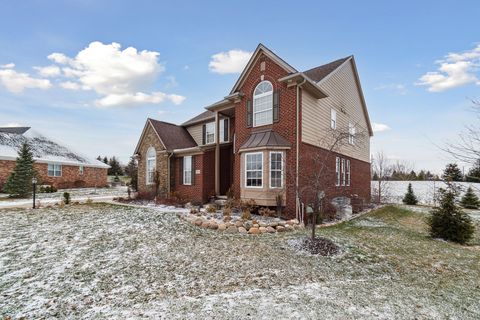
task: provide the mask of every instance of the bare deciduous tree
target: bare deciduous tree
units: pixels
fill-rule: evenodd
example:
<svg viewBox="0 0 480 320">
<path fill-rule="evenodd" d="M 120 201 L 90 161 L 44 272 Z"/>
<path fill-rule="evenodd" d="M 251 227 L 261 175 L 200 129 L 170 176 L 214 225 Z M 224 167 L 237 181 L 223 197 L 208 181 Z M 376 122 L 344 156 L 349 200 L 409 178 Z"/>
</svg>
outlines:
<svg viewBox="0 0 480 320">
<path fill-rule="evenodd" d="M 372 156 L 371 162 L 372 166 L 372 171 L 378 178 L 376 182 L 376 185 L 373 189 L 374 193 L 373 197 L 378 204 L 380 204 L 384 202 L 388 199 L 390 191 L 389 179 L 393 171 L 393 167 L 389 160 L 386 156 L 383 151 L 380 151 L 376 153 L 376 155 Z"/>
</svg>

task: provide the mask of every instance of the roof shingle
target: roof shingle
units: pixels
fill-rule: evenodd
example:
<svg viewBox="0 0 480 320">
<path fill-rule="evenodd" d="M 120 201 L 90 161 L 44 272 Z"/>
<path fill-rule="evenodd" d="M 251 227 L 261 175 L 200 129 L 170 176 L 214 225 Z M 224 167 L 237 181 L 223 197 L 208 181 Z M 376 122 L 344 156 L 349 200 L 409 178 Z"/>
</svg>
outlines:
<svg viewBox="0 0 480 320">
<path fill-rule="evenodd" d="M 215 113 L 211 111 L 207 110 L 188 120 L 181 125 L 184 126 L 185 126 L 199 122 L 210 119 L 215 117 Z"/>
<path fill-rule="evenodd" d="M 303 72 L 308 77 L 314 81 L 317 82 L 321 81 L 324 78 L 336 69 L 342 64 L 350 58 L 351 56 L 336 60 L 332 62 L 316 67 Z"/>
<path fill-rule="evenodd" d="M 186 129 L 180 126 L 166 122 L 155 120 L 153 119 L 149 119 L 150 122 L 165 146 L 167 150 L 181 149 L 193 147 L 196 147 L 197 145 L 191 136 Z"/>
</svg>

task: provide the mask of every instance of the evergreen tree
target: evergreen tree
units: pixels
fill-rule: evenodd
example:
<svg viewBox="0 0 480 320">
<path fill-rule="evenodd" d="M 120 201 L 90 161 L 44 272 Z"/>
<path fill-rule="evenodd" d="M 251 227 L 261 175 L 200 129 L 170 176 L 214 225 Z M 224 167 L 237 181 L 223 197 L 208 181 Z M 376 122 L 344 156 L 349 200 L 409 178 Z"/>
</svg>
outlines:
<svg viewBox="0 0 480 320">
<path fill-rule="evenodd" d="M 110 168 L 108 170 L 108 175 L 123 175 L 123 170 L 119 162 L 114 155 L 108 162 L 108 163 L 110 166 Z"/>
<path fill-rule="evenodd" d="M 410 173 L 408 179 L 414 181 L 412 180 L 417 180 L 417 175 L 413 169 Z"/>
<path fill-rule="evenodd" d="M 474 226 L 470 217 L 455 204 L 456 191 L 450 183 L 447 190 L 441 189 L 440 192 L 440 207 L 433 209 L 428 220 L 428 224 L 430 228 L 430 233 L 433 238 L 440 238 L 463 244 L 467 242 L 472 238 L 474 231 Z"/>
<path fill-rule="evenodd" d="M 373 181 L 378 181 L 379 179 L 378 175 L 375 171 L 372 178 Z"/>
<path fill-rule="evenodd" d="M 426 180 L 426 174 L 424 170 L 421 170 L 417 176 L 417 180 L 422 181 Z"/>
<path fill-rule="evenodd" d="M 102 161 L 102 159 L 100 155 L 96 158 L 98 161 Z"/>
<path fill-rule="evenodd" d="M 103 162 L 106 164 L 108 164 L 108 162 L 109 162 L 107 157 L 106 156 L 103 158 Z"/>
<path fill-rule="evenodd" d="M 15 168 L 11 174 L 8 178 L 2 190 L 7 193 L 12 197 L 16 197 L 25 198 L 29 196 L 32 190 L 32 179 L 36 174 L 32 164 L 34 164 L 33 155 L 29 146 L 27 143 L 24 143 L 18 152 L 18 156 L 16 160 Z"/>
<path fill-rule="evenodd" d="M 131 187 L 135 190 L 138 190 L 138 166 L 137 162 L 134 157 L 131 157 L 129 162 L 125 168 L 125 174 L 130 177 L 131 181 L 130 182 Z"/>
<path fill-rule="evenodd" d="M 475 163 L 473 167 L 470 169 L 466 178 L 467 181 L 472 182 L 480 182 L 480 159 L 478 159 Z"/>
<path fill-rule="evenodd" d="M 472 188 L 470 187 L 469 187 L 460 202 L 461 206 L 468 209 L 478 209 L 480 206 L 480 201 L 476 194 L 474 193 Z"/>
<path fill-rule="evenodd" d="M 402 201 L 404 204 L 411 205 L 416 205 L 418 202 L 418 200 L 413 191 L 412 185 L 410 182 L 407 189 L 407 192 L 404 197 Z"/>
<path fill-rule="evenodd" d="M 456 163 L 450 163 L 449 165 L 448 163 L 444 171 L 442 178 L 447 181 L 461 181 L 463 180 L 463 176 L 461 171 Z"/>
</svg>

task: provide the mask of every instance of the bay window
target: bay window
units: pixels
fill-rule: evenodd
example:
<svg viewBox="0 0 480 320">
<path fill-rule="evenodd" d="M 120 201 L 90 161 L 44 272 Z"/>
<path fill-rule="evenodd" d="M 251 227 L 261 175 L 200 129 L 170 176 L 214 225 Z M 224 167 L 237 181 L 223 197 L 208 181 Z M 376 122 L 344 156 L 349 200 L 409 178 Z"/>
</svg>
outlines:
<svg viewBox="0 0 480 320">
<path fill-rule="evenodd" d="M 283 153 L 281 152 L 270 152 L 270 188 L 282 188 L 283 184 Z"/>
<path fill-rule="evenodd" d="M 263 185 L 263 153 L 260 152 L 256 153 L 249 153 L 245 154 L 245 187 L 261 188 Z"/>
</svg>

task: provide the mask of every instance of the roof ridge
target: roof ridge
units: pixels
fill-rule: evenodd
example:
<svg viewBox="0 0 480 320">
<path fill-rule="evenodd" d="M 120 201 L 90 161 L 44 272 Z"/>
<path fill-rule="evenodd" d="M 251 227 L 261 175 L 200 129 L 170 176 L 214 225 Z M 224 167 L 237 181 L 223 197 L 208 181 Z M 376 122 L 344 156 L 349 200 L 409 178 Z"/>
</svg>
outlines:
<svg viewBox="0 0 480 320">
<path fill-rule="evenodd" d="M 153 119 L 154 118 L 149 118 L 147 119 L 152 121 L 159 122 L 169 125 L 171 125 L 181 127 L 181 125 L 176 124 L 169 122 L 161 120 Z"/>
<path fill-rule="evenodd" d="M 340 61 L 342 61 L 342 63 L 347 60 L 354 56 L 353 55 L 349 55 L 349 56 L 342 58 L 331 61 L 315 67 L 302 71 L 303 72 L 305 73 L 313 70 L 319 68 L 324 67 L 328 65 L 336 63 Z"/>
</svg>

